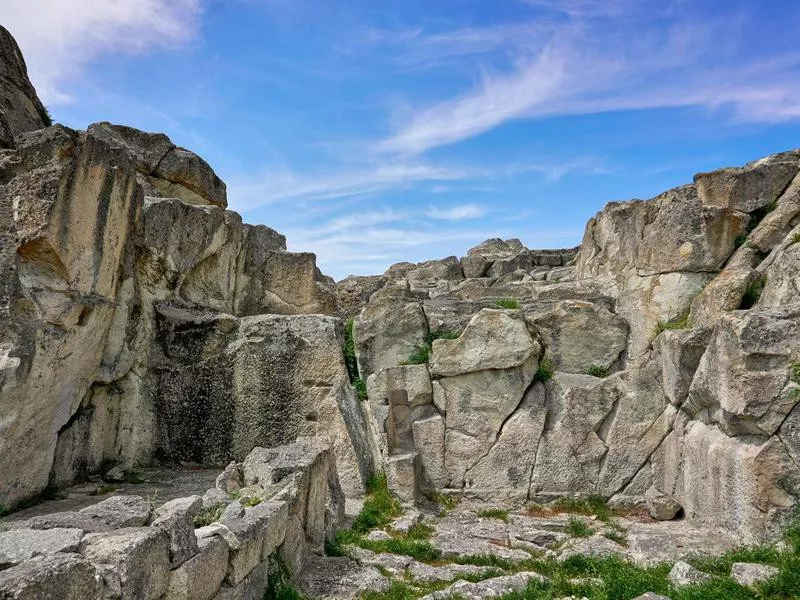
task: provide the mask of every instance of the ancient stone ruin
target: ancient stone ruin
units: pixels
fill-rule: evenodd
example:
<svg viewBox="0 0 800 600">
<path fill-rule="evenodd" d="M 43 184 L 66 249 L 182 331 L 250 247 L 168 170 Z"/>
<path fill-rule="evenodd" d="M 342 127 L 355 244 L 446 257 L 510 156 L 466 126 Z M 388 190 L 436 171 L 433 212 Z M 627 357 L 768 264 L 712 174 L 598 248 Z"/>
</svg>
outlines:
<svg viewBox="0 0 800 600">
<path fill-rule="evenodd" d="M 517 240 L 487 239 L 462 257 L 393 265 L 383 275 L 349 277 L 337 283 L 319 271 L 314 254 L 287 252 L 285 237 L 264 225 L 249 225 L 227 208 L 226 186 L 203 159 L 164 136 L 102 121 L 79 131 L 50 123 L 28 77 L 22 55 L 8 32 L 0 27 L 0 509 L 9 515 L 0 522 L 0 598 L 255 600 L 274 593 L 269 581 L 290 582 L 311 598 L 356 598 L 365 591 L 387 589 L 394 579 L 443 584 L 425 597 L 488 597 L 548 580 L 542 573 L 508 567 L 541 554 L 562 562 L 575 555 L 617 555 L 638 564 L 672 561 L 671 586 L 703 584 L 711 577 L 679 559 L 686 554 L 777 542 L 799 509 L 800 480 L 800 149 L 694 177 L 694 182 L 649 199 L 610 203 L 589 222 L 579 248 L 530 251 Z M 330 549 L 382 472 L 403 513 L 340 556 Z M 212 467 L 215 478 L 199 483 L 198 493 L 159 500 L 139 492 L 130 475 L 156 466 L 197 477 Z M 617 512 L 625 540 L 587 515 L 577 518 L 592 534 L 569 536 L 575 518 L 546 508 L 554 503 L 600 497 L 606 510 Z M 125 484 L 109 497 L 45 502 L 54 492 L 102 477 Z M 423 560 L 383 546 L 425 523 L 436 560 Z M 736 563 L 730 577 L 744 586 L 775 576 L 768 566 Z M 501 575 L 463 559 L 474 555 L 497 557 Z M 437 505 L 463 502 L 445 515 Z"/>
</svg>

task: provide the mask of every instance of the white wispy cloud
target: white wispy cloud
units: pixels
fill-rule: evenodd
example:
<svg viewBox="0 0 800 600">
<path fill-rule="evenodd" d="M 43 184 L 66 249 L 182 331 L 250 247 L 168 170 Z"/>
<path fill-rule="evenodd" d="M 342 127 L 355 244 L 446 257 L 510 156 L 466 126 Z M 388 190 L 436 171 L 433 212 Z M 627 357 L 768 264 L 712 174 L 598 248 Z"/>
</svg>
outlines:
<svg viewBox="0 0 800 600">
<path fill-rule="evenodd" d="M 421 182 L 457 180 L 469 176 L 466 171 L 422 163 L 398 163 L 381 164 L 357 169 L 313 174 L 309 173 L 300 174 L 285 168 L 276 170 L 263 170 L 259 173 L 245 175 L 230 181 L 228 187 L 233 207 L 237 210 L 251 210 L 260 206 L 280 201 L 301 199 L 310 200 L 323 200 L 370 193 L 388 189 L 395 189 Z"/>
<path fill-rule="evenodd" d="M 546 21 L 548 41 L 542 45 L 513 47 L 518 56 L 508 68 L 480 66 L 480 82 L 466 93 L 426 106 L 405 110 L 405 118 L 391 120 L 398 124 L 391 135 L 375 145 L 379 152 L 410 155 L 421 154 L 435 148 L 463 141 L 515 120 L 616 111 L 698 106 L 712 109 L 726 108 L 736 119 L 773 122 L 795 118 L 800 114 L 800 58 L 795 52 L 765 58 L 735 47 L 736 31 L 745 26 L 739 15 L 694 21 L 675 17 L 667 26 L 649 27 L 647 19 L 653 17 L 634 2 L 610 2 L 533 0 L 529 3 L 568 13 L 568 19 Z M 605 17 L 625 15 L 615 28 L 608 28 Z M 462 36 L 454 36 L 452 43 L 457 50 L 463 45 Z M 492 26 L 489 38 L 495 38 L 497 26 Z M 515 31 L 522 26 L 516 23 L 507 27 Z M 479 33 L 471 32 L 476 39 L 483 39 Z M 663 10 L 675 8 L 672 1 Z M 714 43 L 722 38 L 727 44 Z"/>
<path fill-rule="evenodd" d="M 184 44 L 195 35 L 202 10 L 201 0 L 7 0 L 2 3 L 2 22 L 16 38 L 24 54 L 32 81 L 46 103 L 70 102 L 70 82 L 79 75 L 87 65 L 103 56 L 118 53 L 143 53 Z"/>
<path fill-rule="evenodd" d="M 487 211 L 485 207 L 473 203 L 469 203 L 446 208 L 441 208 L 432 206 L 424 212 L 425 216 L 433 219 L 451 221 L 459 221 L 479 218 L 485 215 Z"/>
</svg>

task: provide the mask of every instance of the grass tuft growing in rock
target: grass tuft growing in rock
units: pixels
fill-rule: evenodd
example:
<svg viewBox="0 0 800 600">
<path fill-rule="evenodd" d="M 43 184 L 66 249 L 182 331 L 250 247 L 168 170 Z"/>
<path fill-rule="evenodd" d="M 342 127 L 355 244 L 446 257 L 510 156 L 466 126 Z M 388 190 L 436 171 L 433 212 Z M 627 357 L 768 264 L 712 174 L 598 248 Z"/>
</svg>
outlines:
<svg viewBox="0 0 800 600">
<path fill-rule="evenodd" d="M 598 365 L 591 365 L 587 370 L 587 374 L 593 376 L 593 377 L 604 378 L 608 377 L 610 373 L 608 369 L 602 366 Z"/>
<path fill-rule="evenodd" d="M 363 508 L 354 521 L 351 529 L 357 533 L 362 534 L 374 528 L 388 524 L 392 519 L 402 514 L 402 508 L 400 504 L 388 489 L 388 484 L 385 472 L 370 477 L 367 483 L 367 492 Z"/>
<path fill-rule="evenodd" d="M 226 504 L 222 502 L 219 502 L 200 511 L 197 516 L 195 516 L 193 521 L 195 528 L 207 526 L 218 520 L 226 508 Z"/>
<path fill-rule="evenodd" d="M 504 522 L 508 522 L 509 512 L 508 510 L 492 508 L 478 511 L 477 514 L 480 517 L 488 518 L 492 518 L 500 520 Z"/>
<path fill-rule="evenodd" d="M 496 301 L 495 300 L 495 305 L 500 308 L 505 309 L 520 309 L 520 302 L 515 299 L 501 299 Z"/>
<path fill-rule="evenodd" d="M 657 336 L 665 330 L 679 330 L 691 328 L 690 318 L 690 314 L 688 311 L 676 319 L 668 321 L 659 321 L 655 328 L 655 336 Z"/>
<path fill-rule="evenodd" d="M 575 537 L 590 537 L 595 531 L 582 520 L 571 516 L 565 529 L 566 533 Z"/>
<path fill-rule="evenodd" d="M 415 347 L 407 359 L 400 364 L 407 365 L 428 364 L 433 341 L 440 339 L 445 339 L 449 340 L 456 339 L 461 335 L 459 332 L 446 330 L 430 331 L 426 334 L 422 343 Z"/>
<path fill-rule="evenodd" d="M 262 600 L 305 600 L 305 596 L 301 593 L 289 583 L 290 577 L 288 569 L 278 557 L 274 561 L 272 557 L 270 559 L 270 569 L 268 575 L 267 589 Z"/>
<path fill-rule="evenodd" d="M 109 494 L 114 492 L 117 488 L 115 485 L 107 483 L 102 483 L 89 493 L 90 496 L 97 496 Z"/>
<path fill-rule="evenodd" d="M 545 357 L 539 364 L 538 368 L 534 376 L 534 382 L 547 382 L 552 378 L 555 372 L 555 366 L 551 359 Z"/>
<path fill-rule="evenodd" d="M 354 325 L 354 318 L 349 318 L 345 324 L 345 339 L 343 349 L 344 359 L 350 382 L 354 389 L 359 400 L 364 401 L 367 399 L 367 391 L 365 383 L 359 374 L 355 349 L 355 344 L 353 331 Z"/>
<path fill-rule="evenodd" d="M 607 505 L 603 497 L 596 495 L 591 495 L 585 498 L 562 498 L 552 503 L 550 508 L 555 512 L 570 513 L 589 516 L 595 515 L 600 521 L 607 522 L 611 521 L 614 515 L 613 511 Z"/>
<path fill-rule="evenodd" d="M 795 383 L 800 384 L 800 363 L 792 363 L 790 367 L 790 379 Z"/>
</svg>

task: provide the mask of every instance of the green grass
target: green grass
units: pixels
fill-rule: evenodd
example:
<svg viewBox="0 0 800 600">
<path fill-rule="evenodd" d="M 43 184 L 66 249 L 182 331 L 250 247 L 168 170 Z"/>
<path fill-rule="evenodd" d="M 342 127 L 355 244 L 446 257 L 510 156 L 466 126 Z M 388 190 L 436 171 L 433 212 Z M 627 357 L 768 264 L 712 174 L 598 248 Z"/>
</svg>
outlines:
<svg viewBox="0 0 800 600">
<path fill-rule="evenodd" d="M 791 241 L 792 244 L 800 243 L 800 232 L 795 234 L 794 234 Z"/>
<path fill-rule="evenodd" d="M 197 528 L 206 526 L 218 520 L 226 508 L 226 503 L 219 502 L 202 510 L 198 515 L 194 517 L 194 527 Z"/>
<path fill-rule="evenodd" d="M 424 494 L 427 499 L 440 505 L 446 510 L 453 510 L 459 503 L 459 499 L 452 495 L 444 494 L 438 491 L 432 491 L 424 493 Z"/>
<path fill-rule="evenodd" d="M 346 367 L 350 381 L 356 393 L 359 400 L 364 401 L 367 399 L 367 393 L 366 384 L 359 374 L 355 349 L 355 342 L 353 333 L 354 323 L 354 318 L 349 318 L 345 324 L 345 339 L 343 349 L 343 353 Z"/>
<path fill-rule="evenodd" d="M 520 309 L 520 302 L 515 299 L 501 299 L 496 301 L 495 300 L 495 305 L 500 308 L 505 309 Z"/>
<path fill-rule="evenodd" d="M 613 511 L 608 507 L 603 497 L 596 495 L 591 495 L 585 498 L 564 498 L 557 500 L 550 505 L 551 509 L 557 512 L 562 512 L 590 516 L 594 515 L 601 521 L 606 522 L 610 522 L 614 515 Z"/>
<path fill-rule="evenodd" d="M 102 483 L 89 493 L 89 495 L 94 496 L 105 495 L 114 492 L 117 488 L 115 485 L 107 483 Z"/>
<path fill-rule="evenodd" d="M 461 335 L 460 332 L 445 330 L 430 331 L 425 335 L 423 342 L 415 347 L 406 360 L 401 363 L 401 365 L 407 365 L 428 364 L 433 341 L 440 339 L 445 339 L 449 340 L 456 339 Z"/>
<path fill-rule="evenodd" d="M 740 309 L 750 309 L 758 302 L 766 282 L 766 280 L 763 276 L 748 285 L 744 293 L 740 303 Z"/>
<path fill-rule="evenodd" d="M 555 366 L 551 359 L 545 357 L 539 364 L 538 368 L 534 376 L 534 381 L 539 382 L 546 382 L 550 380 L 553 376 L 555 371 Z"/>
<path fill-rule="evenodd" d="M 490 567 L 506 571 L 515 569 L 515 563 L 507 559 L 491 554 L 483 554 L 481 555 L 468 555 L 456 557 L 453 562 L 457 564 L 478 566 L 485 567 Z"/>
<path fill-rule="evenodd" d="M 367 483 L 367 492 L 363 508 L 354 521 L 352 528 L 356 533 L 364 534 L 374 528 L 388 524 L 392 519 L 402 514 L 402 508 L 400 504 L 389 491 L 387 479 L 385 473 L 371 476 Z"/>
<path fill-rule="evenodd" d="M 690 318 L 690 314 L 688 311 L 675 319 L 668 321 L 660 321 L 656 324 L 655 331 L 655 337 L 666 330 L 679 330 L 691 328 Z"/>
<path fill-rule="evenodd" d="M 587 374 L 595 377 L 602 378 L 606 378 L 610 374 L 608 369 L 602 366 L 598 365 L 591 365 L 587 370 Z"/>
<path fill-rule="evenodd" d="M 790 367 L 790 379 L 795 383 L 800 384 L 800 363 L 792 363 Z"/>
<path fill-rule="evenodd" d="M 428 540 L 434 532 L 434 528 L 427 524 L 421 523 L 417 523 L 410 528 L 406 535 L 407 539 L 414 540 Z"/>
<path fill-rule="evenodd" d="M 582 520 L 575 517 L 570 517 L 567 525 L 565 529 L 566 533 L 575 537 L 582 537 L 580 538 L 590 537 L 595 531 Z"/>
<path fill-rule="evenodd" d="M 478 511 L 477 514 L 479 517 L 492 518 L 500 520 L 504 522 L 508 522 L 509 512 L 508 510 L 490 508 L 492 509 L 487 509 Z"/>
<path fill-rule="evenodd" d="M 262 498 L 255 496 L 253 497 L 248 497 L 241 501 L 241 505 L 244 507 L 252 507 L 257 505 L 262 502 Z"/>
<path fill-rule="evenodd" d="M 615 542 L 623 546 L 628 546 L 627 538 L 623 534 L 616 530 L 607 530 L 603 532 L 603 536 L 610 540 Z"/>
<path fill-rule="evenodd" d="M 288 569 L 278 556 L 270 557 L 270 569 L 268 575 L 267 589 L 262 600 L 305 600 L 305 596 L 290 584 L 290 574 Z"/>
</svg>

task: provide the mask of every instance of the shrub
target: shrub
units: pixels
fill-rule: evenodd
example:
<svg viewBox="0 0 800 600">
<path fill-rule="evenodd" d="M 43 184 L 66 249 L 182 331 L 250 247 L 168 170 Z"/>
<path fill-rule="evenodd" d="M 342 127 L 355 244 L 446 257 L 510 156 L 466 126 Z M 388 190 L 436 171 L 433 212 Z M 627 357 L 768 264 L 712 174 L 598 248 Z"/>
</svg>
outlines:
<svg viewBox="0 0 800 600">
<path fill-rule="evenodd" d="M 534 376 L 534 381 L 539 382 L 546 382 L 550 380 L 553 376 L 555 371 L 555 366 L 551 359 L 545 357 L 539 364 L 539 366 Z"/>
<path fill-rule="evenodd" d="M 193 521 L 195 528 L 204 527 L 218 520 L 226 508 L 226 504 L 222 502 L 219 502 L 200 511 L 197 516 L 195 516 Z"/>
<path fill-rule="evenodd" d="M 477 515 L 480 517 L 497 519 L 506 522 L 508 522 L 509 511 L 501 509 L 485 509 L 477 512 Z"/>
<path fill-rule="evenodd" d="M 593 529 L 582 520 L 571 516 L 565 529 L 565 532 L 575 537 L 590 537 L 593 533 Z"/>
<path fill-rule="evenodd" d="M 515 299 L 499 299 L 494 304 L 500 308 L 507 309 L 520 309 L 520 302 Z"/>
<path fill-rule="evenodd" d="M 750 309 L 758 302 L 766 282 L 765 277 L 761 277 L 748 285 L 743 295 L 740 305 L 740 309 Z"/>
<path fill-rule="evenodd" d="M 53 125 L 53 120 L 49 110 L 46 106 L 42 105 L 41 108 L 37 108 L 37 111 L 45 126 L 45 127 L 49 127 Z"/>
<path fill-rule="evenodd" d="M 593 377 L 604 378 L 608 377 L 609 373 L 608 369 L 602 366 L 598 365 L 591 365 L 587 370 L 587 374 L 593 376 Z"/>
</svg>

